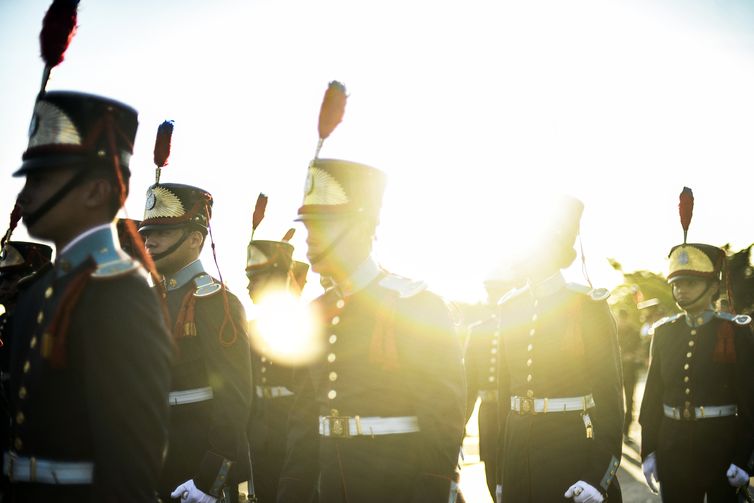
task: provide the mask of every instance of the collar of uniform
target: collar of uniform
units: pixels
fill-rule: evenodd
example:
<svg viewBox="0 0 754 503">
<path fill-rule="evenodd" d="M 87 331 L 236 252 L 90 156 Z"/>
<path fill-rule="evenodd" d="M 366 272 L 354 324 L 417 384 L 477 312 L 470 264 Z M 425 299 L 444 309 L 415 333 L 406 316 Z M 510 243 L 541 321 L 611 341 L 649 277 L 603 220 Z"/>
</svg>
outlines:
<svg viewBox="0 0 754 503">
<path fill-rule="evenodd" d="M 560 271 L 537 283 L 533 283 L 529 282 L 527 285 L 534 298 L 543 298 L 554 294 L 564 288 L 566 284 L 565 279 Z"/>
<path fill-rule="evenodd" d="M 365 261 L 356 268 L 346 280 L 339 283 L 336 286 L 343 296 L 349 296 L 363 289 L 381 274 L 382 270 L 373 258 L 370 255 Z"/>
<path fill-rule="evenodd" d="M 698 327 L 707 323 L 712 320 L 715 316 L 715 312 L 711 309 L 706 310 L 700 315 L 692 317 L 687 312 L 685 316 L 687 325 L 690 327 Z"/>
<path fill-rule="evenodd" d="M 164 281 L 167 290 L 169 291 L 178 289 L 185 285 L 195 277 L 200 274 L 205 272 L 201 261 L 197 259 L 184 267 L 180 270 L 170 277 L 166 277 Z"/>
<path fill-rule="evenodd" d="M 121 259 L 119 246 L 115 237 L 116 232 L 112 224 L 106 224 L 89 229 L 78 236 L 62 249 L 55 261 L 57 278 L 63 276 L 90 258 L 94 259 L 99 264 Z"/>
</svg>

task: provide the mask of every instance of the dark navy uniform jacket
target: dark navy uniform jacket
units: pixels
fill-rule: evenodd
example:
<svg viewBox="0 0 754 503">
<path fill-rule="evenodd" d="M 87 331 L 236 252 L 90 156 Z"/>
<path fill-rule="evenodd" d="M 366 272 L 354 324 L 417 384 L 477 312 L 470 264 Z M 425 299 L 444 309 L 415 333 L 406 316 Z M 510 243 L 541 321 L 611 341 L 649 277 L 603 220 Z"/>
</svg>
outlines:
<svg viewBox="0 0 754 503">
<path fill-rule="evenodd" d="M 501 300 L 499 313 L 501 348 L 499 387 L 501 434 L 500 450 L 498 456 L 504 501 L 531 502 L 559 501 L 570 486 L 581 479 L 606 494 L 614 479 L 621 458 L 623 417 L 624 413 L 620 362 L 615 323 L 605 300 L 608 292 L 570 284 L 558 273 L 541 283 L 514 291 Z M 544 399 L 579 397 L 591 394 L 596 405 L 585 413 L 576 411 L 526 415 L 511 411 L 511 396 Z M 611 501 L 620 500 L 618 496 L 611 496 Z"/>
<path fill-rule="evenodd" d="M 172 325 L 178 321 L 181 308 L 189 298 L 194 297 L 194 329 L 187 335 L 183 327 L 178 327 L 177 356 L 172 367 L 171 392 L 212 388 L 212 399 L 171 406 L 169 445 L 159 493 L 165 498 L 180 484 L 190 479 L 205 493 L 217 496 L 222 488 L 248 480 L 250 476 L 250 459 L 247 429 L 251 399 L 251 375 L 250 352 L 244 310 L 237 297 L 227 291 L 230 318 L 226 318 L 221 284 L 208 275 L 199 260 L 186 266 L 173 276 L 165 278 L 168 308 Z M 237 330 L 234 338 L 232 323 Z"/>
<path fill-rule="evenodd" d="M 10 334 L 12 345 L 10 395 L 12 420 L 10 446 L 14 453 L 21 457 L 58 461 L 93 462 L 93 483 L 85 485 L 53 485 L 23 482 L 13 483 L 13 501 L 35 502 L 50 501 L 155 501 L 157 484 L 167 438 L 169 370 L 172 349 L 157 297 L 149 287 L 142 268 L 118 248 L 114 230 L 109 226 L 97 228 L 80 238 L 58 256 L 52 269 L 39 278 L 20 298 L 12 318 Z M 86 281 L 77 301 L 63 309 L 69 317 L 67 331 L 58 330 L 61 304 L 65 304 L 77 279 Z"/>
<path fill-rule="evenodd" d="M 754 358 L 754 345 L 748 316 L 706 311 L 703 315 L 695 319 L 679 314 L 660 320 L 655 326 L 651 352 L 652 356 L 641 409 L 640 421 L 642 428 L 642 459 L 655 451 L 657 459 L 659 480 L 669 477 L 694 478 L 702 485 L 715 479 L 722 479 L 731 462 L 751 474 L 754 450 L 754 374 L 751 369 Z M 688 416 L 699 406 L 737 405 L 738 413 L 727 417 L 680 420 L 665 417 L 663 405 L 689 410 Z"/>
<path fill-rule="evenodd" d="M 302 372 L 295 405 L 291 412 L 287 459 L 281 476 L 278 503 L 297 503 L 308 500 L 319 482 L 319 501 L 331 503 L 410 502 L 447 503 L 464 430 L 465 387 L 460 347 L 447 306 L 439 297 L 426 291 L 422 285 L 384 272 L 370 259 L 358 269 L 352 278 L 350 291 L 342 297 L 335 287 L 314 302 L 321 312 L 326 348 L 323 357 Z M 420 432 L 341 438 L 326 437 L 318 435 L 318 416 L 396 417 L 416 416 Z"/>
</svg>

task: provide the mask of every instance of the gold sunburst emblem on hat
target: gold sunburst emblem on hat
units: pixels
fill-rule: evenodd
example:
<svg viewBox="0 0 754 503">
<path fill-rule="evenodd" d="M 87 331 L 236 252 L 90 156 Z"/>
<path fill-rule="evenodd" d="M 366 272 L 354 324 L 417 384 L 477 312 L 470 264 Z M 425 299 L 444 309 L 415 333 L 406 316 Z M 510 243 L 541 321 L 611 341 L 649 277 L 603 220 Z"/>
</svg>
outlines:
<svg viewBox="0 0 754 503">
<path fill-rule="evenodd" d="M 80 133 L 69 116 L 56 106 L 46 101 L 38 101 L 35 106 L 33 115 L 29 130 L 29 141 L 28 148 L 38 147 L 45 145 L 81 145 L 82 142 Z"/>
<path fill-rule="evenodd" d="M 179 217 L 185 215 L 185 210 L 178 196 L 164 187 L 157 186 L 149 189 L 146 202 L 144 220 L 169 217 Z"/>
<path fill-rule="evenodd" d="M 329 173 L 312 165 L 308 172 L 305 187 L 305 195 L 303 205 L 343 205 L 349 203 L 349 199 L 341 184 Z"/>
</svg>

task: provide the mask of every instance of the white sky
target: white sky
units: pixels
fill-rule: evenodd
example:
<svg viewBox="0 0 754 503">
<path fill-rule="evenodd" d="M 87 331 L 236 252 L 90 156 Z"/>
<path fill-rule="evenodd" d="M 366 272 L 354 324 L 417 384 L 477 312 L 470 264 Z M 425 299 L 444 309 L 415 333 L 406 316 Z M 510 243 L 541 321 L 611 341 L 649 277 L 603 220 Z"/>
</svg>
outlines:
<svg viewBox="0 0 754 503">
<path fill-rule="evenodd" d="M 388 172 L 389 183 L 377 245 L 378 259 L 392 271 L 428 281 L 433 289 L 453 300 L 480 300 L 483 275 L 516 250 L 516 221 L 534 209 L 526 196 L 546 190 L 565 190 L 586 202 L 581 231 L 594 284 L 612 287 L 619 279 L 604 259 L 613 256 L 628 269 L 663 270 L 666 251 L 682 239 L 676 206 L 682 185 L 692 186 L 697 200 L 689 240 L 744 247 L 754 241 L 750 226 L 754 125 L 753 10 L 745 0 L 591 1 L 465 1 L 384 0 L 380 2 L 314 0 L 212 1 L 175 0 L 114 2 L 81 0 L 78 32 L 62 64 L 54 71 L 48 89 L 73 89 L 114 97 L 140 111 L 128 214 L 141 218 L 145 190 L 154 178 L 152 152 L 157 125 L 166 118 L 176 122 L 170 166 L 163 171 L 163 181 L 198 184 L 216 197 L 213 224 L 223 276 L 246 302 L 244 268 L 252 208 L 260 190 L 270 197 L 266 219 L 257 232 L 258 239 L 281 239 L 300 204 L 306 168 L 316 146 L 318 111 L 328 80 L 344 81 L 350 94 L 344 121 L 325 144 L 321 155 L 369 163 Z M 37 38 L 48 0 L 0 0 L 0 200 L 9 212 L 22 180 L 9 178 L 25 150 L 27 129 L 42 70 Z M 304 230 L 300 225 L 294 242 L 297 258 L 304 257 Z M 308 294 L 318 293 L 314 278 Z"/>
</svg>

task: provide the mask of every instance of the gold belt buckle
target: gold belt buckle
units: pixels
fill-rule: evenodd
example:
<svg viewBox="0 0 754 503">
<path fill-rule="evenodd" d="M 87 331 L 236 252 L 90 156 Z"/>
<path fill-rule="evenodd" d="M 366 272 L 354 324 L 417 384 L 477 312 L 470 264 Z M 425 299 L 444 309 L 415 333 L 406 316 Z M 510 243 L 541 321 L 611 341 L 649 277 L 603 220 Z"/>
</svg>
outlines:
<svg viewBox="0 0 754 503">
<path fill-rule="evenodd" d="M 529 398 L 519 397 L 520 404 L 520 414 L 528 414 L 535 415 L 536 413 L 534 403 L 534 398 Z"/>
<path fill-rule="evenodd" d="M 329 436 L 337 438 L 350 438 L 349 420 L 349 416 L 339 416 L 338 411 L 333 409 L 330 416 L 327 416 L 330 432 Z"/>
<path fill-rule="evenodd" d="M 687 407 L 685 407 L 682 412 L 682 416 L 684 420 L 691 420 L 695 419 L 695 414 Z"/>
</svg>

